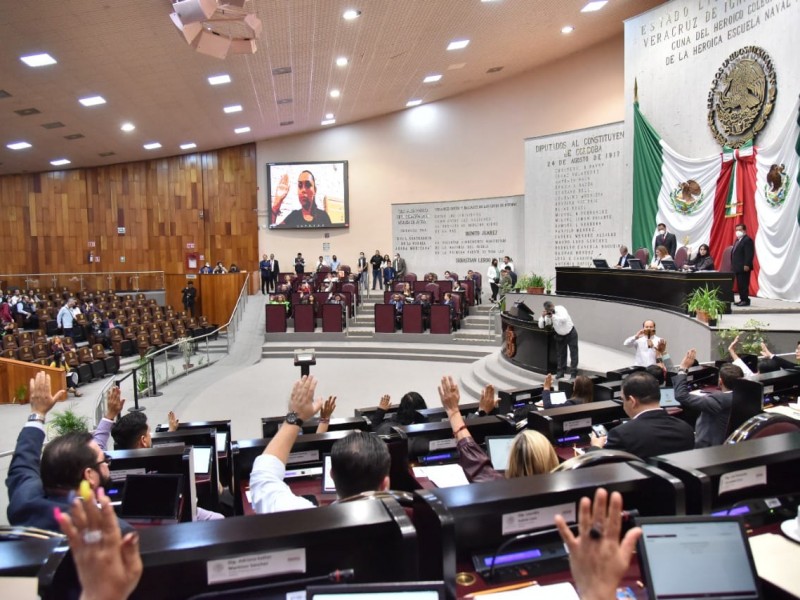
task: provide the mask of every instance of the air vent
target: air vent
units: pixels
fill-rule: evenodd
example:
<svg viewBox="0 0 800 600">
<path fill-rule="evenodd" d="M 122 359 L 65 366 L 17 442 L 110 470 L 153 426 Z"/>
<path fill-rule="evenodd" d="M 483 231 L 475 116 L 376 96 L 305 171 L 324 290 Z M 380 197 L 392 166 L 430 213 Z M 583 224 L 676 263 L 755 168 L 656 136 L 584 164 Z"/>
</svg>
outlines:
<svg viewBox="0 0 800 600">
<path fill-rule="evenodd" d="M 278 105 L 292 104 L 293 100 L 292 98 L 285 98 L 283 99 L 279 99 L 277 102 Z"/>
<path fill-rule="evenodd" d="M 286 121 L 280 122 L 280 126 L 286 126 L 293 125 L 295 121 L 291 120 L 290 121 Z"/>
<path fill-rule="evenodd" d="M 74 133 L 76 134 L 70 134 L 63 137 L 68 140 L 73 140 L 80 139 L 85 137 L 84 135 L 79 133 Z"/>
<path fill-rule="evenodd" d="M 107 157 L 115 155 L 115 152 L 111 151 L 107 152 L 99 153 L 99 156 L 102 157 Z"/>
<path fill-rule="evenodd" d="M 17 114 L 21 116 L 28 116 L 36 114 L 40 114 L 39 110 L 35 108 L 25 108 L 27 109 L 22 109 L 14 111 Z"/>
<path fill-rule="evenodd" d="M 292 72 L 292 68 L 290 67 L 279 67 L 281 68 L 276 68 L 272 70 L 272 75 L 274 76 L 286 74 L 290 74 Z"/>
<path fill-rule="evenodd" d="M 498 67 L 493 67 L 487 70 L 486 73 L 488 73 L 488 74 L 500 72 L 504 67 L 500 66 Z"/>
<path fill-rule="evenodd" d="M 0 98 L 4 98 L 11 97 L 11 94 L 9 93 L 5 90 L 0 89 Z"/>
<path fill-rule="evenodd" d="M 48 123 L 42 124 L 42 127 L 46 129 L 51 129 L 60 128 L 66 126 L 61 122 L 52 122 Z"/>
</svg>

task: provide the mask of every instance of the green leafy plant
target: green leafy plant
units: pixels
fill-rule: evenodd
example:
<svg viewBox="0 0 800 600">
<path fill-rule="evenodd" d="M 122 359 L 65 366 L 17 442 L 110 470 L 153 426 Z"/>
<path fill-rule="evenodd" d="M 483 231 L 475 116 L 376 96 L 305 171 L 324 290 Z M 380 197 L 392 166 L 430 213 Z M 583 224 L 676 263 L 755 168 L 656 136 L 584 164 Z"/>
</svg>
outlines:
<svg viewBox="0 0 800 600">
<path fill-rule="evenodd" d="M 685 306 L 689 312 L 698 313 L 698 320 L 704 320 L 701 315 L 704 314 L 707 322 L 708 319 L 718 319 L 725 309 L 725 303 L 721 300 L 719 287 L 709 288 L 707 285 L 701 288 L 697 288 L 687 295 Z"/>
<path fill-rule="evenodd" d="M 14 393 L 14 403 L 20 403 L 20 404 L 24 403 L 27 398 L 28 390 L 24 384 L 20 384 L 16 389 Z"/>
<path fill-rule="evenodd" d="M 530 274 L 519 277 L 515 286 L 514 289 L 519 290 L 526 290 L 532 288 L 546 288 L 547 280 L 542 276 L 531 272 Z"/>
<path fill-rule="evenodd" d="M 770 325 L 752 318 L 745 322 L 741 328 L 732 327 L 717 331 L 718 345 L 718 351 L 720 358 L 726 358 L 728 355 L 728 348 L 735 338 L 739 337 L 738 349 L 740 354 L 748 354 L 759 355 L 761 351 L 761 343 L 768 343 L 768 338 L 764 329 Z"/>
<path fill-rule="evenodd" d="M 149 377 L 147 369 L 148 369 L 149 363 L 147 356 L 144 356 L 139 358 L 136 364 L 137 370 L 135 375 L 137 390 L 140 395 L 145 395 L 149 387 Z"/>
<path fill-rule="evenodd" d="M 553 287 L 553 283 L 554 277 L 551 277 L 545 280 L 545 292 L 549 295 L 552 291 Z"/>
<path fill-rule="evenodd" d="M 75 414 L 72 405 L 62 412 L 53 413 L 49 416 L 48 423 L 53 433 L 58 436 L 73 432 L 86 432 L 89 430 L 88 417 Z"/>
</svg>

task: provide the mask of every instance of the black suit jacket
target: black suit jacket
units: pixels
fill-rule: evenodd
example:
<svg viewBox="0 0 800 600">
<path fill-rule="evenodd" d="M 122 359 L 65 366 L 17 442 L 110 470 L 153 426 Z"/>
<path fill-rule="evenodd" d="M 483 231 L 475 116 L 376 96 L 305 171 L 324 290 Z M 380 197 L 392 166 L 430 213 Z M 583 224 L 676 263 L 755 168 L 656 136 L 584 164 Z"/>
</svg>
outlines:
<svg viewBox="0 0 800 600">
<path fill-rule="evenodd" d="M 274 278 L 278 276 L 280 272 L 279 261 L 273 258 L 272 263 L 271 276 Z"/>
<path fill-rule="evenodd" d="M 700 448 L 722 444 L 725 440 L 728 422 L 730 416 L 733 398 L 733 392 L 716 391 L 712 393 L 699 395 L 691 394 L 685 374 L 677 374 L 672 377 L 675 399 L 683 406 L 695 409 L 701 412 L 695 424 L 696 432 L 696 447 Z"/>
<path fill-rule="evenodd" d="M 636 257 L 630 254 L 627 254 L 623 256 L 621 255 L 617 263 L 617 265 L 624 268 L 630 266 L 629 263 L 630 260 L 636 258 Z"/>
<path fill-rule="evenodd" d="M 746 235 L 740 239 L 736 241 L 733 247 L 731 264 L 734 272 L 744 272 L 745 265 L 751 270 L 753 269 L 753 262 L 755 254 L 754 245 L 754 241 Z"/>
<path fill-rule="evenodd" d="M 662 245 L 666 247 L 670 256 L 674 258 L 677 248 L 677 242 L 675 234 L 668 232 L 663 235 L 657 235 L 655 240 L 654 251 L 657 247 Z"/>
<path fill-rule="evenodd" d="M 610 449 L 627 451 L 641 458 L 694 449 L 695 443 L 694 432 L 688 424 L 667 414 L 662 408 L 645 412 L 625 423 L 616 427 L 609 432 L 605 448 Z"/>
</svg>

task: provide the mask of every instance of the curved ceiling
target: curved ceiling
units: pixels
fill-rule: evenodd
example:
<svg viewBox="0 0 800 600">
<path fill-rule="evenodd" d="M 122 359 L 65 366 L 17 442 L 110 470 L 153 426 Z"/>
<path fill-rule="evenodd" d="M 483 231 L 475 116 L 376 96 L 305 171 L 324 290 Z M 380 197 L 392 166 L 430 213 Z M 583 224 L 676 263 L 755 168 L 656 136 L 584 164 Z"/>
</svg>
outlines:
<svg viewBox="0 0 800 600">
<path fill-rule="evenodd" d="M 330 113 L 337 126 L 401 110 L 409 100 L 436 101 L 509 78 L 622 33 L 624 20 L 662 3 L 656 0 L 612 0 L 599 12 L 581 13 L 585 0 L 246 0 L 245 8 L 258 14 L 263 24 L 255 55 L 229 55 L 224 61 L 194 51 L 170 21 L 171 5 L 167 0 L 41 0 L 4 2 L 0 34 L 0 174 L 33 172 L 127 162 L 182 153 L 181 144 L 196 143 L 195 152 L 320 129 Z M 25 65 L 19 57 L 45 52 L 58 63 L 36 68 Z M 98 94 L 106 103 L 85 108 L 78 99 Z M 207 78 L 228 73 L 232 82 L 212 87 Z M 362 16 L 349 22 L 341 18 L 346 9 L 360 9 Z M 450 41 L 470 39 L 466 49 L 447 51 Z M 6 147 L 17 141 L 32 145 L 19 151 Z M 441 74 L 439 82 L 423 83 L 425 76 Z M 127 134 L 119 128 L 128 121 L 136 128 Z M 71 161 L 67 166 L 51 166 L 57 158 Z M 565 24 L 576 29 L 569 36 L 560 33 Z M 226 113 L 223 107 L 241 105 L 241 111 Z M 349 59 L 345 67 L 336 66 L 339 56 Z M 158 142 L 161 148 L 146 150 L 143 145 Z M 234 132 L 248 126 L 249 133 Z"/>
</svg>

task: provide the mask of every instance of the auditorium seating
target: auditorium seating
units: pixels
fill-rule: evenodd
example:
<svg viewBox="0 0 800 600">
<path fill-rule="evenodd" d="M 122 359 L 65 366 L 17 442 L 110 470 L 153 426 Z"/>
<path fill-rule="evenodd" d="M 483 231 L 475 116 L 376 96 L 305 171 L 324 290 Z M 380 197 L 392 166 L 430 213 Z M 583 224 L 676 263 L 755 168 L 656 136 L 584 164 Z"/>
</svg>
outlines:
<svg viewBox="0 0 800 600">
<path fill-rule="evenodd" d="M 415 304 L 405 303 L 402 316 L 402 329 L 403 333 L 424 333 L 423 320 L 423 308 L 421 304 Z"/>
<path fill-rule="evenodd" d="M 650 261 L 650 251 L 646 248 L 640 248 L 636 250 L 635 255 L 642 265 L 642 266 L 646 268 Z"/>
<path fill-rule="evenodd" d="M 732 245 L 725 248 L 720 259 L 716 259 L 719 265 L 719 271 L 724 272 L 732 272 L 732 257 L 733 247 Z"/>
<path fill-rule="evenodd" d="M 686 263 L 688 259 L 688 248 L 685 246 L 681 246 L 676 250 L 676 254 L 674 258 L 675 265 L 677 269 L 682 269 Z"/>
</svg>

